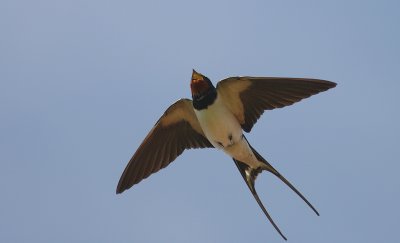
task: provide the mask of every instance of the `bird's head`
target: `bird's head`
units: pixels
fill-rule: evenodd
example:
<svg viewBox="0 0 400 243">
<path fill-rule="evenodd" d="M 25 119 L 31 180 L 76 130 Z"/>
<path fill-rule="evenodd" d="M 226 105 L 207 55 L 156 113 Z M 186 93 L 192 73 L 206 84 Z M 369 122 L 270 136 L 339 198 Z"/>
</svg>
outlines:
<svg viewBox="0 0 400 243">
<path fill-rule="evenodd" d="M 197 72 L 193 69 L 193 71 L 191 81 L 191 85 L 190 83 L 192 96 L 193 99 L 202 97 L 203 96 L 210 92 L 215 90 L 215 88 L 209 79 L 203 75 Z"/>
</svg>

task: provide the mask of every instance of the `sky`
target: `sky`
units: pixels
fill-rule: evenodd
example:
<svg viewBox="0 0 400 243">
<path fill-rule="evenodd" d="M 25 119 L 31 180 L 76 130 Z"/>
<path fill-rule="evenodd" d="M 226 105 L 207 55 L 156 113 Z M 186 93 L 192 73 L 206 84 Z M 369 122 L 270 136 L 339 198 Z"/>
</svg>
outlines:
<svg viewBox="0 0 400 243">
<path fill-rule="evenodd" d="M 232 76 L 264 76 L 320 78 L 336 82 L 338 87 L 285 108 L 266 112 L 247 136 L 250 143 L 306 196 L 322 215 L 317 217 L 287 186 L 266 172 L 259 176 L 256 186 L 262 200 L 289 242 L 398 242 L 400 191 L 399 103 L 398 99 L 400 60 L 399 1 L 235 1 L 171 1 L 39 0 L 0 0 L 0 242 L 284 242 L 265 217 L 252 196 L 231 159 L 216 149 L 188 150 L 167 167 L 122 194 L 115 195 L 117 183 L 129 159 L 166 108 L 179 98 L 190 97 L 190 77 L 193 68 L 209 77 L 214 82 Z"/>
</svg>

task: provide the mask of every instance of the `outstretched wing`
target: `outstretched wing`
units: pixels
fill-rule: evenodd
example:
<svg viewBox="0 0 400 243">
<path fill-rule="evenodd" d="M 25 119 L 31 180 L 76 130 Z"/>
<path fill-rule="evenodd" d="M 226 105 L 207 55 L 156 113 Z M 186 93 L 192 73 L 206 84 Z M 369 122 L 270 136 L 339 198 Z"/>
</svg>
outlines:
<svg viewBox="0 0 400 243">
<path fill-rule="evenodd" d="M 318 93 L 325 91 L 336 86 L 337 84 L 329 81 L 314 79 L 292 78 L 260 77 L 232 77 L 220 81 L 217 85 L 217 89 L 218 95 L 224 102 L 239 121 L 244 131 L 250 132 L 253 126 L 265 110 L 270 110 L 287 106 Z"/>
<path fill-rule="evenodd" d="M 157 122 L 130 160 L 123 173 L 119 181 L 116 192 L 120 193 L 138 183 L 152 174 L 165 167 L 178 157 L 185 149 L 213 147 L 204 135 L 193 110 L 192 101 L 188 99 L 181 99 L 169 107 Z"/>
</svg>

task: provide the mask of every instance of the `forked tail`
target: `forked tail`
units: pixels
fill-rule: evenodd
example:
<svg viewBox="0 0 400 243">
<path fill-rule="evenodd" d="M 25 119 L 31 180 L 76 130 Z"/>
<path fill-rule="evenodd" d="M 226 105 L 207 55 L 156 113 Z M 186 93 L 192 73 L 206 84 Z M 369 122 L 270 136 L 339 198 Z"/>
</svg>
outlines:
<svg viewBox="0 0 400 243">
<path fill-rule="evenodd" d="M 275 223 L 272 218 L 267 211 L 261 201 L 255 189 L 255 181 L 258 174 L 265 170 L 272 173 L 276 176 L 295 192 L 315 213 L 319 216 L 318 212 L 312 205 L 297 189 L 270 164 L 249 144 L 249 145 L 257 159 L 265 165 L 257 168 L 252 168 L 243 162 L 233 159 L 241 174 L 246 183 L 257 202 L 268 219 L 274 227 L 283 238 L 283 239 L 288 240 L 282 233 L 278 226 Z"/>
</svg>

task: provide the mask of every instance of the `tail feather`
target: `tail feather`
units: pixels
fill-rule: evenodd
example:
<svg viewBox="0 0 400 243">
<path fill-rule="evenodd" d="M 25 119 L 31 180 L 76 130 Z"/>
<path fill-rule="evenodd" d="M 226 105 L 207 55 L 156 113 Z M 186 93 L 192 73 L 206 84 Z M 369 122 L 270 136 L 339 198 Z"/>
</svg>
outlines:
<svg viewBox="0 0 400 243">
<path fill-rule="evenodd" d="M 255 185 L 254 184 L 257 174 L 261 172 L 254 169 L 253 169 L 244 163 L 240 161 L 233 159 L 245 181 L 255 199 L 262 210 L 270 222 L 284 240 L 288 239 L 285 237 L 268 212 L 261 201 L 255 189 Z"/>
<path fill-rule="evenodd" d="M 288 240 L 283 234 L 275 223 L 272 218 L 267 211 L 261 201 L 255 189 L 255 181 L 258 174 L 265 170 L 270 172 L 276 176 L 297 194 L 319 217 L 318 211 L 314 207 L 295 187 L 284 177 L 270 164 L 249 144 L 249 145 L 257 159 L 259 161 L 264 165 L 257 168 L 252 168 L 245 163 L 235 159 L 233 159 L 241 174 L 246 183 L 254 197 L 257 202 L 268 219 L 277 231 L 282 237 L 283 239 Z"/>
<path fill-rule="evenodd" d="M 249 145 L 257 159 L 258 160 L 266 165 L 266 167 L 262 169 L 270 172 L 280 179 L 283 182 L 303 200 L 315 213 L 315 214 L 319 216 L 319 213 L 315 208 L 299 191 L 283 176 L 270 164 L 249 144 Z"/>
</svg>

